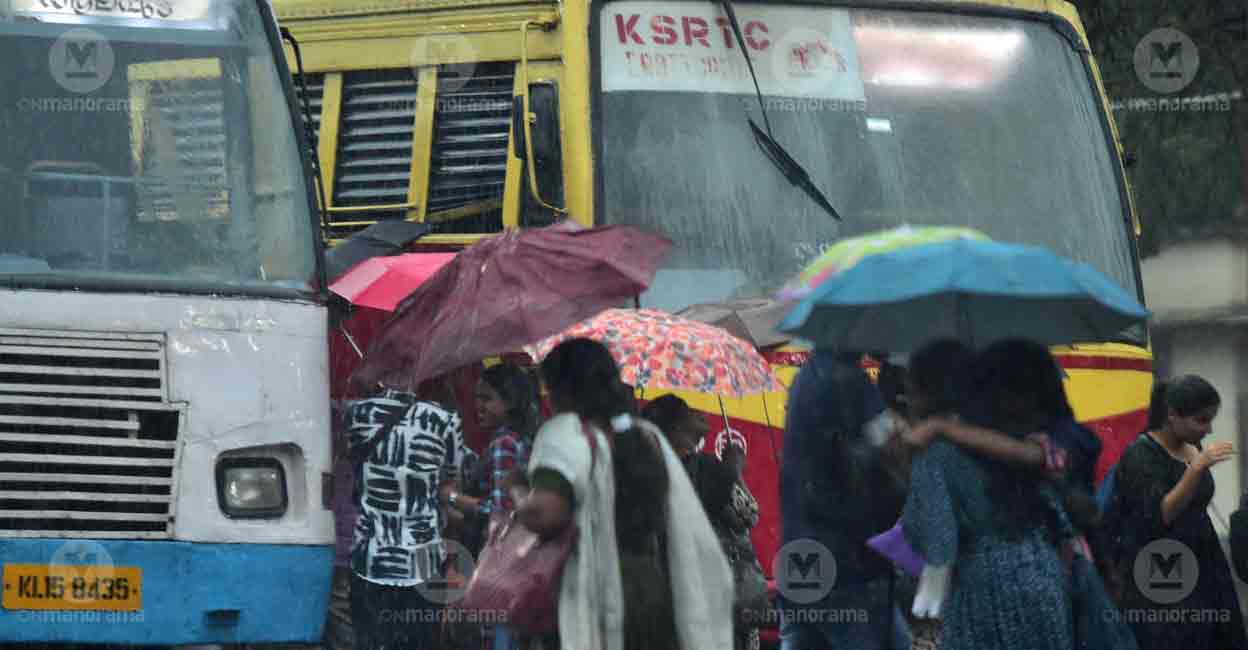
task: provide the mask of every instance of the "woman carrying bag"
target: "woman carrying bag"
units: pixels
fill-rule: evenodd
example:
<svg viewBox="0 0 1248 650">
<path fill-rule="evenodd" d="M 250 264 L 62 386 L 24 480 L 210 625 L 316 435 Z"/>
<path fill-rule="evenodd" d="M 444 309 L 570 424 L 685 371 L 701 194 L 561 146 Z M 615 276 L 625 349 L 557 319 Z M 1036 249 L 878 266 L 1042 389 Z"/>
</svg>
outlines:
<svg viewBox="0 0 1248 650">
<path fill-rule="evenodd" d="M 556 416 L 544 423 L 536 438 L 527 471 L 531 490 L 508 527 L 492 537 L 464 600 L 468 608 L 498 607 L 515 619 L 533 623 L 526 631 L 542 633 L 529 644 L 542 650 L 695 650 L 732 647 L 732 577 L 718 540 L 674 451 L 654 425 L 634 416 L 631 390 L 620 381 L 618 368 L 605 346 L 586 339 L 572 339 L 557 346 L 540 365 Z M 541 541 L 527 556 L 505 553 L 510 535 L 527 531 Z M 554 568 L 527 558 L 543 554 L 562 561 Z M 536 629 L 547 619 L 555 622 L 546 629 Z"/>
</svg>

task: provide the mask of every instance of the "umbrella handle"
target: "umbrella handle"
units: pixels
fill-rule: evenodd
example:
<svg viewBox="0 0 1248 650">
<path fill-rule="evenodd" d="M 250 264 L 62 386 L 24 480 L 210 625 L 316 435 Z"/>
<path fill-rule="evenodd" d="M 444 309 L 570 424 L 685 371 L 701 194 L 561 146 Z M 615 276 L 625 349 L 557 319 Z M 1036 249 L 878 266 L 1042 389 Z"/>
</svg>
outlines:
<svg viewBox="0 0 1248 650">
<path fill-rule="evenodd" d="M 360 359 L 363 359 L 365 355 L 353 337 L 346 328 L 344 324 L 339 326 L 340 331 L 351 346 L 354 351 L 356 352 Z"/>
<path fill-rule="evenodd" d="M 730 435 L 731 428 L 722 396 L 717 394 L 717 397 L 725 427 L 725 435 Z"/>
</svg>

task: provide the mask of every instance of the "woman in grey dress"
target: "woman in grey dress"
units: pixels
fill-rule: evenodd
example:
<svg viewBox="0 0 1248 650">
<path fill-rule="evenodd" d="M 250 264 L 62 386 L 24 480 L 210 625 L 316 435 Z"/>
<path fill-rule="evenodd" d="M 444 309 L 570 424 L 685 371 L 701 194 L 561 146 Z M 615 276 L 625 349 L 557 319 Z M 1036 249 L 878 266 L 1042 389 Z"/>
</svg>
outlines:
<svg viewBox="0 0 1248 650">
<path fill-rule="evenodd" d="M 949 590 L 936 607 L 943 620 L 940 647 L 944 650 L 1073 650 L 1073 619 L 1064 570 L 1055 542 L 1071 537 L 1071 527 L 1042 473 L 975 455 L 945 439 L 937 439 L 914 461 L 903 523 L 906 537 L 939 575 L 952 576 Z M 1041 373 L 1055 372 L 1054 360 L 1043 346 L 1011 340 L 989 349 L 987 357 L 1004 361 L 980 369 L 978 385 L 985 387 L 961 414 L 973 422 L 1022 438 L 1043 415 L 1035 387 L 1041 385 Z M 971 353 L 944 345 L 937 350 L 925 349 L 912 356 L 911 375 L 930 374 L 933 365 L 942 366 L 948 377 L 946 388 L 970 394 Z"/>
</svg>

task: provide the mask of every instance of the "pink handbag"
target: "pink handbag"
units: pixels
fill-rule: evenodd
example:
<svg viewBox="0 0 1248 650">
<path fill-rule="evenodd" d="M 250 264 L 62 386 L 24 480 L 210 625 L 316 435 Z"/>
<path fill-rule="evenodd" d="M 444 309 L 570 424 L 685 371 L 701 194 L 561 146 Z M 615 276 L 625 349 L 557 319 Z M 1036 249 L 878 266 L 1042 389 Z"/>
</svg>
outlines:
<svg viewBox="0 0 1248 650">
<path fill-rule="evenodd" d="M 476 612 L 480 621 L 496 621 L 526 636 L 536 636 L 556 632 L 558 628 L 558 605 L 563 569 L 576 546 L 580 531 L 574 523 L 569 525 L 556 537 L 544 541 L 520 523 L 514 512 L 493 527 L 463 596 L 454 606 L 458 609 Z M 595 438 L 583 422 L 583 430 L 589 439 L 592 451 L 596 451 Z"/>
</svg>

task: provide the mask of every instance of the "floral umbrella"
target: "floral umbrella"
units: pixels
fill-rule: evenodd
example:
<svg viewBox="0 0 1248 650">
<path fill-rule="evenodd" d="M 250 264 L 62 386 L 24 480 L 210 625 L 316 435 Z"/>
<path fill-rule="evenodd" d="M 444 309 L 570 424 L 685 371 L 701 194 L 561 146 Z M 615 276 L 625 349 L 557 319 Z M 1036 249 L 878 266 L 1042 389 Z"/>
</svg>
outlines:
<svg viewBox="0 0 1248 650">
<path fill-rule="evenodd" d="M 780 390 L 781 386 L 767 362 L 752 345 L 715 326 L 679 317 L 657 310 L 611 309 L 527 348 L 534 359 L 541 360 L 562 341 L 573 338 L 587 338 L 601 342 L 610 350 L 620 367 L 623 381 L 633 387 L 702 392 L 739 398 L 747 394 Z"/>
<path fill-rule="evenodd" d="M 912 227 L 904 225 L 897 228 L 869 233 L 861 236 L 845 239 L 837 242 L 804 268 L 802 272 L 777 293 L 777 297 L 783 300 L 794 300 L 804 298 L 817 286 L 834 274 L 847 270 L 868 256 L 925 244 L 959 239 L 988 240 L 982 232 L 970 228 L 947 226 Z"/>
</svg>

